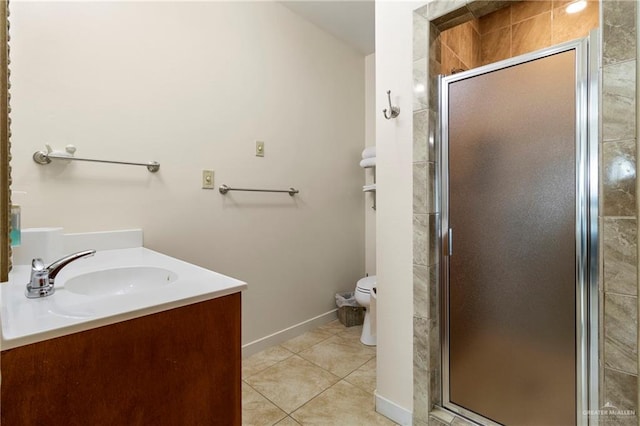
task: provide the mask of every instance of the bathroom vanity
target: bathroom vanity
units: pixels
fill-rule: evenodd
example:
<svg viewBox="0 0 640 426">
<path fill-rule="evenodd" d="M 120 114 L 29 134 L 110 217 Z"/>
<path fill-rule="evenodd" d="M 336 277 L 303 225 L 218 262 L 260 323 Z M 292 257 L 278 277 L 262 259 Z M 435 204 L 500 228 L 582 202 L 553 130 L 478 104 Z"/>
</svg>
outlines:
<svg viewBox="0 0 640 426">
<path fill-rule="evenodd" d="M 3 425 L 41 425 L 45 424 L 92 425 L 239 425 L 241 421 L 241 291 L 247 287 L 245 283 L 146 249 L 138 248 L 98 251 L 94 257 L 69 264 L 56 278 L 56 290 L 53 295 L 37 299 L 26 299 L 23 289 L 29 278 L 30 266 L 19 266 L 11 273 L 10 281 L 0 286 L 0 320 L 2 324 L 1 381 L 1 420 Z"/>
</svg>

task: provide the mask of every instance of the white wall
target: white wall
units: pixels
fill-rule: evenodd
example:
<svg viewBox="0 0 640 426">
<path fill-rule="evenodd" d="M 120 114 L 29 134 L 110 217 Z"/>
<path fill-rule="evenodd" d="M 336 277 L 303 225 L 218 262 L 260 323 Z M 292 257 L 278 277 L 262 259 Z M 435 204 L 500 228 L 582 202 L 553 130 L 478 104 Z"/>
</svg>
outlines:
<svg viewBox="0 0 640 426">
<path fill-rule="evenodd" d="M 376 121 L 375 98 L 375 54 L 371 54 L 365 57 L 365 145 L 368 147 L 376 145 L 375 133 Z M 375 200 L 375 193 L 365 193 L 365 272 L 369 275 L 376 275 L 376 211 L 372 208 Z M 367 184 L 372 184 L 375 180 L 375 169 L 366 169 L 365 171 Z"/>
<path fill-rule="evenodd" d="M 378 155 L 377 170 L 378 187 L 377 234 L 377 279 L 378 283 L 377 352 L 377 410 L 401 423 L 410 422 L 413 402 L 412 338 L 413 292 L 412 258 L 413 254 L 412 201 L 412 12 L 426 2 L 376 2 L 376 139 Z M 381 111 L 388 106 L 386 90 L 391 90 L 392 102 L 402 110 L 398 118 L 390 120 L 384 119 Z"/>
<path fill-rule="evenodd" d="M 243 343 L 249 342 L 332 310 L 335 292 L 354 289 L 356 280 L 364 275 L 364 173 L 358 165 L 364 144 L 364 57 L 275 2 L 16 2 L 11 5 L 13 188 L 29 192 L 21 199 L 24 227 L 63 226 L 67 233 L 140 227 L 144 229 L 145 246 L 249 282 L 249 289 L 243 295 Z M 78 147 L 77 156 L 134 161 L 158 160 L 161 164 L 160 173 L 150 174 L 145 168 L 83 163 L 36 165 L 30 157 L 47 143 L 59 149 L 70 143 Z M 202 169 L 215 169 L 216 187 L 224 183 L 236 187 L 299 188 L 301 194 L 292 198 L 285 194 L 229 193 L 200 189 Z M 256 139 L 266 142 L 265 158 L 254 157 Z"/>
</svg>

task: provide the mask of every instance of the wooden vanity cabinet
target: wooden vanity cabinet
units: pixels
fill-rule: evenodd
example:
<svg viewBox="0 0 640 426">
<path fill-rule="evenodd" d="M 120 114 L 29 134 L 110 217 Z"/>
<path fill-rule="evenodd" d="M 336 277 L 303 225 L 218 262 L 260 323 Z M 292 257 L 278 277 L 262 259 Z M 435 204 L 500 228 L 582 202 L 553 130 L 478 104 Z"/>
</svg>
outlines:
<svg viewBox="0 0 640 426">
<path fill-rule="evenodd" d="M 179 426 L 206 425 L 241 425 L 241 365 L 240 292 L 230 295 L 110 325 L 3 351 L 1 355 L 1 426 L 52 425 L 127 425 Z"/>
</svg>

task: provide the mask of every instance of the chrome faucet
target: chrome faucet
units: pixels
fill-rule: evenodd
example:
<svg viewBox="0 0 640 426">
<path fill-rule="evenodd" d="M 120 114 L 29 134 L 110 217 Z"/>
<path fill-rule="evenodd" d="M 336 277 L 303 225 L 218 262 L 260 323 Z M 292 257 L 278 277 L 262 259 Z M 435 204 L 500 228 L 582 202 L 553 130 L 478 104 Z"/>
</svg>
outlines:
<svg viewBox="0 0 640 426">
<path fill-rule="evenodd" d="M 96 253 L 96 250 L 87 250 L 68 255 L 54 262 L 46 268 L 42 259 L 38 258 L 33 259 L 32 262 L 30 282 L 27 284 L 25 294 L 27 298 L 38 298 L 52 295 L 55 291 L 54 285 L 56 276 L 65 266 L 74 261 L 81 258 L 92 256 Z"/>
</svg>

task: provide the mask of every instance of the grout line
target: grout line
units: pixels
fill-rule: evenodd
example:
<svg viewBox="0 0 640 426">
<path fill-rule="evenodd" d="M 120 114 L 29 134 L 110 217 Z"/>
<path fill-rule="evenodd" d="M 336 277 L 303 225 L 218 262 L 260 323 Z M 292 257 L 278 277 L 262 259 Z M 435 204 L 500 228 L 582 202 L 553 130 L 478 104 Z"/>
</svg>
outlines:
<svg viewBox="0 0 640 426">
<path fill-rule="evenodd" d="M 294 410 L 291 414 L 293 414 L 307 405 L 312 401 L 314 400 L 335 386 L 341 381 L 344 379 L 340 379 L 335 383 L 330 386 L 319 393 Z M 293 419 L 297 421 L 296 419 L 292 417 Z"/>
<path fill-rule="evenodd" d="M 273 401 L 245 381 L 243 379 L 243 382 L 266 400 L 277 408 L 281 411 L 285 413 L 285 417 L 289 415 L 289 413 L 281 407 L 279 406 Z M 283 418 L 277 421 L 276 423 L 281 421 L 285 418 L 283 416 Z"/>
<path fill-rule="evenodd" d="M 635 377 L 637 378 L 638 376 L 638 374 L 631 373 L 615 368 L 604 365 L 604 369 L 607 370 L 607 369 L 610 370 L 623 374 Z"/>
<path fill-rule="evenodd" d="M 344 381 L 356 387 L 357 388 L 362 390 L 369 394 L 374 395 L 375 390 L 372 392 L 358 385 L 347 380 L 348 377 L 360 368 L 362 367 L 362 366 L 357 369 L 353 371 L 349 374 L 343 378 Z M 377 371 L 376 373 L 376 379 L 377 377 Z M 367 363 L 371 361 L 370 359 Z"/>
<path fill-rule="evenodd" d="M 606 297 L 606 295 L 611 295 L 627 297 L 634 298 L 638 298 L 638 295 L 632 295 L 621 293 L 607 291 L 605 287 L 604 293 Z"/>
<path fill-rule="evenodd" d="M 296 354 L 286 348 L 282 347 L 282 348 L 291 354 L 287 356 L 287 357 L 275 362 L 272 364 L 266 367 L 259 370 L 252 374 L 242 378 L 242 380 L 246 379 L 247 378 L 252 377 L 276 365 L 288 359 L 292 356 Z M 271 347 L 272 348 L 278 346 L 282 346 L 280 345 L 276 345 Z M 253 355 L 257 355 L 261 352 L 257 352 L 259 353 Z M 264 350 L 267 350 L 271 348 L 268 348 Z"/>
</svg>

